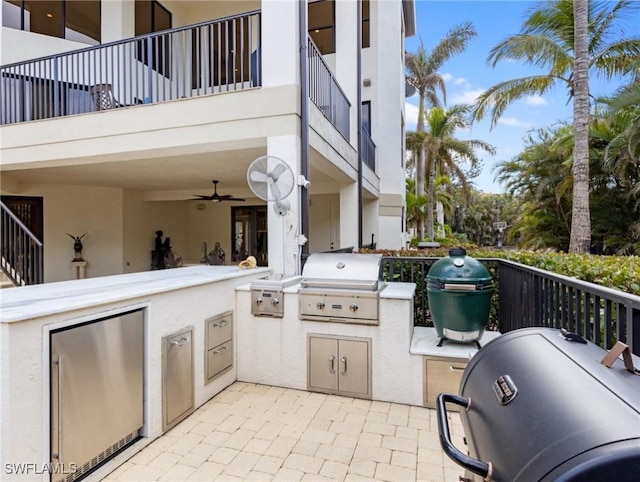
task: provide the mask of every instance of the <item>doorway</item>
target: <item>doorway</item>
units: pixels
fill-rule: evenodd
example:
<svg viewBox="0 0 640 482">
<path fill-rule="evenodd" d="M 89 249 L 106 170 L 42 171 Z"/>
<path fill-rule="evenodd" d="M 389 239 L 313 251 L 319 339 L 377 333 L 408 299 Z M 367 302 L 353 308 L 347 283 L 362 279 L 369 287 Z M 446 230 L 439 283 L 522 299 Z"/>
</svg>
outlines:
<svg viewBox="0 0 640 482">
<path fill-rule="evenodd" d="M 7 207 L 34 235 L 40 242 L 43 242 L 43 197 L 6 196 L 2 195 L 0 199 Z"/>
<path fill-rule="evenodd" d="M 231 207 L 232 221 L 232 238 L 231 242 L 232 250 L 232 261 L 237 262 L 244 260 L 250 255 L 255 257 L 258 266 L 268 266 L 267 225 L 267 210 L 266 206 L 242 206 L 242 207 Z"/>
</svg>

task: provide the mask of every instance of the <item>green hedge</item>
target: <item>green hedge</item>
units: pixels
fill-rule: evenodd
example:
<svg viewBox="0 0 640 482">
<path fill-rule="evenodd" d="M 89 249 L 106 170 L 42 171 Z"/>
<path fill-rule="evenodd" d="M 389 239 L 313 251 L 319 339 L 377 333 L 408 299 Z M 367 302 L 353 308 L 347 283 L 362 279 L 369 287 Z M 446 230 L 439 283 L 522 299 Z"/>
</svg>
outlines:
<svg viewBox="0 0 640 482">
<path fill-rule="evenodd" d="M 468 245 L 466 248 L 469 256 L 480 258 L 498 258 L 510 260 L 541 269 L 637 295 L 640 295 L 640 256 L 618 256 L 578 255 L 574 254 L 490 249 L 481 249 Z M 386 256 L 435 257 L 443 257 L 448 255 L 448 247 L 434 249 L 413 249 L 396 251 L 390 250 L 380 250 L 374 251 Z"/>
</svg>

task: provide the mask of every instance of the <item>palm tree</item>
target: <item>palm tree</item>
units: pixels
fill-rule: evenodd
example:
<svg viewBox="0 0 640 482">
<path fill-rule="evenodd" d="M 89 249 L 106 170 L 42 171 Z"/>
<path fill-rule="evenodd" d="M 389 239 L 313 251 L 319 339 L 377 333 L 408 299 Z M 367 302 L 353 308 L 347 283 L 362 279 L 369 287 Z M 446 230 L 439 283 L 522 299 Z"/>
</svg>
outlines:
<svg viewBox="0 0 640 482">
<path fill-rule="evenodd" d="M 492 154 L 496 152 L 493 146 L 481 140 L 462 140 L 455 137 L 456 130 L 470 127 L 468 116 L 472 106 L 464 105 L 455 105 L 448 109 L 437 107 L 432 108 L 427 117 L 428 130 L 426 131 L 422 147 L 425 152 L 425 162 L 429 175 L 427 199 L 427 239 L 434 240 L 434 207 L 436 183 L 436 176 L 439 170 L 441 174 L 452 174 L 458 179 L 464 191 L 469 192 L 468 180 L 459 163 L 468 161 L 472 166 L 480 162 L 474 150 L 479 149 Z"/>
<path fill-rule="evenodd" d="M 514 101 L 534 94 L 543 95 L 558 83 L 563 83 L 568 87 L 569 97 L 574 99 L 574 135 L 577 134 L 574 164 L 573 212 L 570 249 L 575 252 L 589 252 L 590 234 L 588 187 L 588 148 L 585 142 L 588 119 L 588 83 L 585 70 L 592 69 L 607 79 L 635 73 L 640 55 L 640 37 L 621 38 L 615 22 L 626 14 L 635 15 L 640 3 L 632 0 L 619 0 L 615 3 L 565 0 L 554 0 L 543 4 L 526 19 L 521 33 L 509 37 L 493 48 L 487 60 L 494 66 L 500 61 L 506 59 L 520 61 L 547 69 L 549 73 L 505 81 L 490 88 L 479 97 L 473 113 L 475 119 L 481 119 L 490 109 L 491 113 L 491 126 L 495 125 L 508 106 Z M 585 51 L 585 28 L 587 32 Z"/>
<path fill-rule="evenodd" d="M 426 103 L 430 106 L 441 106 L 437 93 L 441 91 L 443 100 L 446 104 L 446 90 L 444 78 L 438 71 L 446 61 L 456 54 L 464 51 L 470 39 L 477 35 L 472 23 L 466 22 L 450 30 L 431 52 L 427 52 L 421 38 L 419 47 L 415 53 L 406 52 L 405 63 L 407 72 L 406 81 L 415 88 L 419 95 L 418 115 L 416 133 L 422 133 L 425 129 L 425 111 Z M 416 196 L 421 196 L 424 192 L 425 164 L 425 155 L 424 150 L 419 150 L 416 165 Z M 420 221 L 417 228 L 419 240 L 423 238 L 424 227 Z"/>
<path fill-rule="evenodd" d="M 588 0 L 582 1 L 573 1 L 574 42 L 573 95 L 573 119 L 574 147 L 572 173 L 573 177 L 572 217 L 569 253 L 589 253 L 591 242 L 591 227 L 589 197 L 589 83 L 588 75 L 589 67 L 588 26 Z"/>
</svg>

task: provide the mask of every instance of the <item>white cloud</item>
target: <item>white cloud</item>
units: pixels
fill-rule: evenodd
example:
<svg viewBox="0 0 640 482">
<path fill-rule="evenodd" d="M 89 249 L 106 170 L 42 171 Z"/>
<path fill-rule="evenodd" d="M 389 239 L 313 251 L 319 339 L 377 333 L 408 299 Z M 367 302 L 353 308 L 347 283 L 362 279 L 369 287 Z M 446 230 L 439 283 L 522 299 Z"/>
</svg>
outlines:
<svg viewBox="0 0 640 482">
<path fill-rule="evenodd" d="M 525 103 L 528 105 L 537 106 L 541 105 L 545 105 L 547 104 L 546 100 L 542 97 L 538 95 L 533 95 L 525 98 Z"/>
<path fill-rule="evenodd" d="M 452 95 L 448 96 L 448 103 L 459 104 L 471 104 L 475 103 L 477 99 L 484 91 L 484 89 L 467 89 L 460 92 L 453 93 Z"/>
<path fill-rule="evenodd" d="M 467 83 L 467 79 L 460 77 L 462 78 L 459 78 L 455 79 L 454 84 L 457 85 L 461 85 Z"/>
<path fill-rule="evenodd" d="M 532 127 L 533 125 L 532 123 L 520 120 L 514 117 L 501 117 L 498 121 L 499 124 L 502 124 L 510 126 L 521 127 Z"/>
<path fill-rule="evenodd" d="M 405 127 L 406 131 L 411 131 L 415 130 L 417 125 L 418 111 L 418 106 L 407 102 L 405 102 Z"/>
<path fill-rule="evenodd" d="M 448 82 L 455 78 L 453 76 L 453 75 L 449 73 L 444 73 L 446 74 L 442 74 L 442 77 L 445 82 Z"/>
</svg>

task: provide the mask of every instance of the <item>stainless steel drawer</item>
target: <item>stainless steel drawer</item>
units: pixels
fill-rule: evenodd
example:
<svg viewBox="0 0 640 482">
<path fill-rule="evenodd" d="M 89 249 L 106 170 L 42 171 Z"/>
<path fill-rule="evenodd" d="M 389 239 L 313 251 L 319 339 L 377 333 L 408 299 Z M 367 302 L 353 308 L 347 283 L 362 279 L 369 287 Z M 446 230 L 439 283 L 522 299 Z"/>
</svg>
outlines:
<svg viewBox="0 0 640 482">
<path fill-rule="evenodd" d="M 468 361 L 463 359 L 445 358 L 431 358 L 425 357 L 424 364 L 424 405 L 428 407 L 435 408 L 436 399 L 439 394 L 444 392 L 451 393 L 458 393 L 463 373 L 467 365 Z"/>
<path fill-rule="evenodd" d="M 232 366 L 233 362 L 233 343 L 231 340 L 207 351 L 207 374 L 209 380 L 213 378 L 226 369 Z"/>
<path fill-rule="evenodd" d="M 207 320 L 207 348 L 210 349 L 227 342 L 232 339 L 232 313 L 226 313 L 217 317 Z"/>
</svg>

